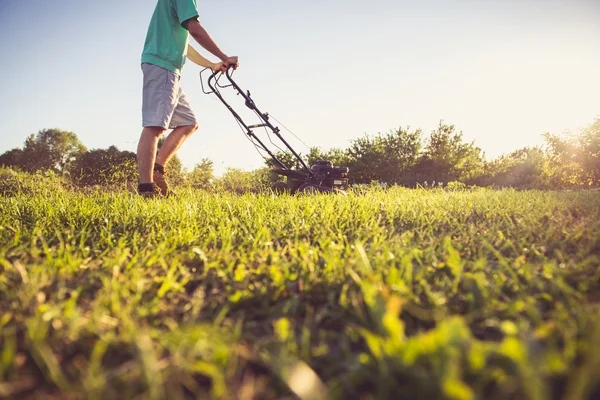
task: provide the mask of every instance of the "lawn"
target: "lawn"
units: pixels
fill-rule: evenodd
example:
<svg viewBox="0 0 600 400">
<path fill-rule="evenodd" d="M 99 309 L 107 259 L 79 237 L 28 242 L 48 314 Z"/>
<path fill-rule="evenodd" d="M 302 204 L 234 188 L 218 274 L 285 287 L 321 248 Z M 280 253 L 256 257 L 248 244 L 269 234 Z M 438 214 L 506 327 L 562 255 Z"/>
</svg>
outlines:
<svg viewBox="0 0 600 400">
<path fill-rule="evenodd" d="M 205 398 L 396 399 L 583 399 L 600 398 L 600 192 L 551 192 L 478 189 L 461 191 L 391 188 L 356 191 L 347 196 L 236 195 L 181 191 L 175 199 L 147 200 L 128 193 L 78 193 L 64 190 L 0 196 L 0 397 L 18 398 L 163 399 Z"/>
</svg>

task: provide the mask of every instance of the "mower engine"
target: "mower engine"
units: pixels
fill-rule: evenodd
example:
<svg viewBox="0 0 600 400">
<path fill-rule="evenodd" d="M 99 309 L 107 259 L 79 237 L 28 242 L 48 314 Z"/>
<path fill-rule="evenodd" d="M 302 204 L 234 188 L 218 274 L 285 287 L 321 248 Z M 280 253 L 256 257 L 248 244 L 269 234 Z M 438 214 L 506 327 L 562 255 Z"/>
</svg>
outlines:
<svg viewBox="0 0 600 400">
<path fill-rule="evenodd" d="M 320 160 L 315 163 L 317 164 L 312 165 L 308 173 L 304 171 L 295 171 L 287 169 L 276 169 L 272 171 L 281 175 L 287 176 L 287 188 L 293 193 L 315 193 L 319 192 L 324 193 L 343 193 L 348 184 L 348 179 L 347 177 L 349 169 L 346 167 L 334 167 L 332 161 Z"/>
<path fill-rule="evenodd" d="M 312 165 L 310 169 L 314 176 L 310 179 L 308 183 L 314 183 L 318 185 L 330 188 L 343 189 L 347 186 L 348 180 L 347 176 L 349 169 L 346 167 L 334 167 L 331 161 L 321 160 L 316 162 L 316 164 Z"/>
</svg>

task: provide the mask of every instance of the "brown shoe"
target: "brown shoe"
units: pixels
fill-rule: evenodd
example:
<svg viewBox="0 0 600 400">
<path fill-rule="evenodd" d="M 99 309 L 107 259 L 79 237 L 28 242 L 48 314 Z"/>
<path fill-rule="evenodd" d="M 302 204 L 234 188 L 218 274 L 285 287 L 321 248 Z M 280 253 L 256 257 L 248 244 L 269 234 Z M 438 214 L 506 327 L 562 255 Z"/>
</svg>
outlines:
<svg viewBox="0 0 600 400">
<path fill-rule="evenodd" d="M 143 197 L 148 198 L 156 198 L 163 197 L 163 196 L 160 192 L 160 190 L 156 184 L 154 183 L 146 183 L 144 184 L 139 184 L 138 187 L 138 194 Z"/>
<path fill-rule="evenodd" d="M 167 184 L 163 174 L 159 173 L 161 172 L 154 171 L 153 174 L 153 180 L 156 185 L 157 189 L 157 190 L 161 195 L 166 196 L 169 191 L 169 189 L 168 184 Z"/>
<path fill-rule="evenodd" d="M 165 178 L 165 172 L 164 167 L 156 163 L 153 172 L 153 180 L 162 196 L 167 196 L 171 195 L 171 192 Z"/>
</svg>

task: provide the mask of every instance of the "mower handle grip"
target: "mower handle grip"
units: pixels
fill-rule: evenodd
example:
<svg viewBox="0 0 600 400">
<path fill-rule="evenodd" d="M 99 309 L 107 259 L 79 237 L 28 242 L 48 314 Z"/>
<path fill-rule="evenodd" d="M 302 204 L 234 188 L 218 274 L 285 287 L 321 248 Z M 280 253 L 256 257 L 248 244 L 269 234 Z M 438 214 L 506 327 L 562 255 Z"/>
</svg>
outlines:
<svg viewBox="0 0 600 400">
<path fill-rule="evenodd" d="M 211 67 L 206 67 L 200 71 L 200 81 L 202 89 L 205 94 L 212 94 L 215 90 L 213 84 L 212 86 L 211 81 L 215 80 L 215 85 L 221 88 L 226 88 L 233 85 L 231 84 L 227 85 L 223 85 L 219 84 L 219 79 L 222 77 L 217 75 L 222 74 L 221 70 L 213 71 Z M 203 78 L 203 73 L 208 70 L 212 72 L 207 81 L 208 85 L 211 90 L 207 92 L 204 87 Z M 231 65 L 226 69 L 226 75 L 231 82 L 233 71 L 230 75 L 229 71 L 234 67 Z"/>
<path fill-rule="evenodd" d="M 231 81 L 232 75 L 233 75 L 233 71 L 235 71 L 235 69 L 233 65 L 229 65 L 227 68 L 225 73 L 228 79 Z"/>
<path fill-rule="evenodd" d="M 235 71 L 235 69 L 233 65 L 229 65 L 226 69 L 225 75 L 231 83 L 233 83 L 232 79 L 233 71 Z M 218 86 L 222 88 L 223 88 L 231 86 L 231 84 L 227 85 L 220 85 L 219 82 L 220 76 L 215 80 L 217 85 Z M 217 74 L 222 73 L 219 69 L 218 71 L 213 72 L 213 73 L 209 79 L 213 78 L 214 79 Z"/>
</svg>

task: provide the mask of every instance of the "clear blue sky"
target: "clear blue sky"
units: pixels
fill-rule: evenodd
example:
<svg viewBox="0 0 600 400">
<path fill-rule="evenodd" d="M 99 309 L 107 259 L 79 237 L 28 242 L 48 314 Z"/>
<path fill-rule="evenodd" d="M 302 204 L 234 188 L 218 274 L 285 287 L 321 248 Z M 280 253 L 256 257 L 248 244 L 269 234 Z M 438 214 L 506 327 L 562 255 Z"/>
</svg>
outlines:
<svg viewBox="0 0 600 400">
<path fill-rule="evenodd" d="M 423 1 L 383 0 L 197 0 L 201 21 L 226 54 L 240 56 L 240 68 L 235 76 L 242 87 L 249 88 L 262 111 L 268 111 L 312 147 L 348 147 L 350 139 L 403 126 L 419 127 L 428 132 L 436 127 L 440 119 L 453 124 L 485 151 L 489 159 L 527 145 L 541 144 L 541 133 L 575 130 L 592 122 L 600 113 L 600 0 L 485 0 L 427 0 Z M 135 151 L 141 128 L 141 83 L 140 56 L 147 27 L 155 5 L 155 0 L 0 0 L 0 152 L 22 146 L 27 136 L 42 129 L 54 127 L 75 132 L 89 149 L 114 145 L 123 150 Z M 219 174 L 227 167 L 251 169 L 262 165 L 262 161 L 222 104 L 201 92 L 198 75 L 200 68 L 188 62 L 183 71 L 182 84 L 200 120 L 200 129 L 178 154 L 188 169 L 205 156 L 213 160 Z M 244 108 L 238 97 L 232 97 L 232 103 Z M 299 151 L 305 151 L 303 145 L 292 139 Z"/>
</svg>

